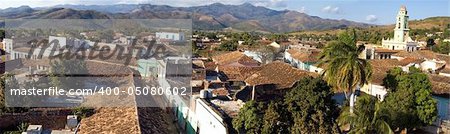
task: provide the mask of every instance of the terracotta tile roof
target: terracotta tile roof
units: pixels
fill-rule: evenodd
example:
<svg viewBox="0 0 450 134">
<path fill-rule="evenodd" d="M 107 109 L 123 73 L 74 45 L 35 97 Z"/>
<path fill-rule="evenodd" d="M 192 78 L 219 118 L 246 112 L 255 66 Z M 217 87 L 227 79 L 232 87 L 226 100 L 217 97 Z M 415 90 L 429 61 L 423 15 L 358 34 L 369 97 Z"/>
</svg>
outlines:
<svg viewBox="0 0 450 134">
<path fill-rule="evenodd" d="M 277 43 L 283 46 L 287 46 L 293 44 L 292 42 L 288 41 L 285 41 Z"/>
<path fill-rule="evenodd" d="M 450 55 L 439 54 L 437 55 L 438 59 L 445 61 L 448 67 L 450 67 Z"/>
<path fill-rule="evenodd" d="M 217 64 L 219 65 L 228 64 L 228 63 L 237 61 L 240 57 L 244 56 L 244 54 L 242 52 L 238 51 L 234 51 L 232 52 L 231 52 L 219 55 L 212 57 L 212 60 Z"/>
<path fill-rule="evenodd" d="M 406 58 L 405 58 L 399 61 L 401 66 L 405 66 L 411 63 L 419 64 L 425 61 L 424 59 L 412 58 L 413 57 L 408 57 Z"/>
<path fill-rule="evenodd" d="M 432 83 L 432 89 L 434 94 L 450 94 L 450 77 L 442 76 L 434 74 L 430 74 L 429 76 L 430 80 Z"/>
<path fill-rule="evenodd" d="M 244 65 L 248 65 L 257 66 L 260 64 L 259 62 L 243 54 L 243 52 L 238 51 L 235 51 L 231 52 L 215 56 L 212 58 L 214 62 L 218 65 L 236 64 L 236 63 Z"/>
<path fill-rule="evenodd" d="M 261 40 L 257 42 L 260 44 L 265 45 L 269 45 L 274 41 L 266 40 Z"/>
<path fill-rule="evenodd" d="M 396 56 L 405 58 L 407 57 L 419 59 L 426 59 L 430 60 L 435 59 L 444 60 L 446 59 L 439 59 L 443 57 L 438 55 L 442 55 L 443 54 L 434 53 L 433 51 L 427 50 L 418 50 L 420 51 L 409 52 L 405 51 L 401 51 L 393 55 Z"/>
<path fill-rule="evenodd" d="M 442 73 L 445 73 L 450 74 L 450 66 L 448 63 L 445 68 L 439 71 Z"/>
<path fill-rule="evenodd" d="M 12 50 L 19 52 L 27 53 L 32 49 L 28 47 L 18 47 L 20 48 L 15 48 Z"/>
<path fill-rule="evenodd" d="M 86 67 L 88 71 L 89 74 L 98 75 L 108 75 L 112 74 L 117 75 L 131 75 L 132 73 L 128 67 L 126 66 L 105 63 L 93 61 L 86 61 Z"/>
<path fill-rule="evenodd" d="M 259 66 L 260 64 L 260 63 L 252 58 L 244 55 L 245 56 L 240 57 L 237 62 L 240 64 L 247 66 L 256 66 L 254 65 Z"/>
<path fill-rule="evenodd" d="M 224 88 L 220 89 L 216 89 L 212 91 L 212 94 L 218 96 L 225 96 L 229 95 L 229 93 L 227 89 L 222 89 Z"/>
<path fill-rule="evenodd" d="M 169 133 L 168 130 L 169 125 L 167 120 L 168 119 L 161 115 L 166 114 L 165 111 L 159 107 L 139 107 L 137 108 L 139 117 L 139 122 L 141 133 L 142 134 L 165 134 Z"/>
<path fill-rule="evenodd" d="M 257 67 L 247 66 L 249 67 L 243 66 L 219 66 L 219 70 L 226 76 L 229 81 L 243 81 L 253 74 L 260 70 L 261 68 L 262 67 Z"/>
<path fill-rule="evenodd" d="M 193 59 L 192 64 L 193 69 L 204 69 L 205 67 L 204 62 L 201 60 L 194 60 Z"/>
<path fill-rule="evenodd" d="M 262 66 L 261 70 L 260 70 L 245 80 L 246 83 L 250 85 L 257 85 L 274 84 L 277 88 L 278 89 L 283 89 L 292 87 L 300 78 L 308 76 L 317 76 L 317 74 L 301 70 L 294 68 L 288 64 L 278 61 L 276 61 Z"/>
<path fill-rule="evenodd" d="M 376 48 L 375 51 L 375 53 L 379 52 L 380 53 L 395 53 L 399 52 L 399 50 L 395 50 L 380 48 Z"/>
<path fill-rule="evenodd" d="M 100 108 L 96 110 L 97 112 L 91 116 L 81 120 L 81 125 L 79 131 L 80 134 L 101 133 L 124 133 L 135 134 L 140 133 L 138 120 L 137 116 L 137 112 L 135 107 L 114 108 Z"/>
<path fill-rule="evenodd" d="M 205 65 L 205 69 L 210 70 L 215 70 L 217 66 L 214 62 L 205 62 L 204 65 Z"/>
<path fill-rule="evenodd" d="M 317 62 L 319 59 L 320 51 L 303 51 L 295 49 L 290 49 L 289 48 L 288 53 L 291 54 L 291 57 L 300 61 L 305 62 Z"/>
<path fill-rule="evenodd" d="M 81 52 L 77 53 L 77 56 L 79 56 L 86 59 L 91 60 L 101 61 L 106 62 L 114 63 L 118 64 L 122 64 L 126 63 L 126 58 L 124 59 L 120 59 L 119 52 L 115 52 L 112 50 L 108 52 L 95 51 L 85 51 L 84 54 Z M 136 58 L 130 58 L 129 65 L 137 65 L 137 61 Z M 100 58 L 100 54 L 104 56 L 104 57 L 108 57 L 110 58 L 104 59 Z M 91 53 L 92 52 L 92 56 L 95 56 L 95 58 L 90 57 Z"/>
<path fill-rule="evenodd" d="M 33 60 L 31 59 L 22 59 L 24 58 L 20 59 L 21 60 L 23 65 L 27 67 L 32 66 L 34 67 L 38 65 L 43 66 L 45 66 L 49 67 L 50 65 L 50 60 L 46 58 Z"/>
<path fill-rule="evenodd" d="M 394 59 L 376 59 L 368 61 L 371 63 L 372 67 L 372 72 L 373 70 L 371 81 L 372 84 L 382 85 L 384 79 L 386 75 L 389 70 L 396 67 L 401 66 L 401 64 L 398 60 Z"/>
</svg>

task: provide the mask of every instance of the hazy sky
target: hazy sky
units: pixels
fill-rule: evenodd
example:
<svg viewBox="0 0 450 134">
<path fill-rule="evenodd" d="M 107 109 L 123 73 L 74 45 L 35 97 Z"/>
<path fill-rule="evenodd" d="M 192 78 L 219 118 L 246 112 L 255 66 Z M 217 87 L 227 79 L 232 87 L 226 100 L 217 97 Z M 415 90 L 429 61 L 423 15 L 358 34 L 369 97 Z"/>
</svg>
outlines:
<svg viewBox="0 0 450 134">
<path fill-rule="evenodd" d="M 33 7 L 44 7 L 62 4 L 73 4 L 96 5 L 119 4 L 147 4 L 166 5 L 183 7 L 205 5 L 218 2 L 226 4 L 231 4 L 235 5 L 247 2 L 254 5 L 263 6 L 273 9 L 280 10 L 288 9 L 306 13 L 310 15 L 318 16 L 323 18 L 342 19 L 346 19 L 361 22 L 380 24 L 387 24 L 394 23 L 396 14 L 401 5 L 406 5 L 411 19 L 421 19 L 434 16 L 450 16 L 450 0 L 0 0 L 0 9 L 11 7 L 17 7 L 23 5 L 27 5 Z"/>
</svg>

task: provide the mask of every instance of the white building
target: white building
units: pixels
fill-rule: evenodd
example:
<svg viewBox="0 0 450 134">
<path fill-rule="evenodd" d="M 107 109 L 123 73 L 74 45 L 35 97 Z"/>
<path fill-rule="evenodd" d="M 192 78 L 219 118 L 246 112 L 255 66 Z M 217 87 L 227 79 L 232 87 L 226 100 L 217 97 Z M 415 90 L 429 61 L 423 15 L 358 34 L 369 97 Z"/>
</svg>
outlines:
<svg viewBox="0 0 450 134">
<path fill-rule="evenodd" d="M 52 44 L 53 41 L 57 41 L 57 43 L 58 43 L 60 47 L 62 47 L 66 46 L 67 42 L 67 41 L 66 37 L 61 37 L 53 36 L 49 36 L 49 44 Z M 56 45 L 56 42 L 55 43 Z"/>
<path fill-rule="evenodd" d="M 4 40 L 3 38 L 3 42 L 4 48 L 3 48 L 7 53 L 11 53 L 13 50 L 13 39 L 9 39 L 5 38 Z"/>
<path fill-rule="evenodd" d="M 95 42 L 89 41 L 91 40 L 74 39 L 69 39 L 68 41 L 67 39 L 66 45 L 71 46 L 75 49 L 87 49 L 93 46 L 94 46 Z"/>
<path fill-rule="evenodd" d="M 412 40 L 409 36 L 409 32 L 408 21 L 409 17 L 405 6 L 401 6 L 400 10 L 397 15 L 395 27 L 394 32 L 394 38 L 392 39 L 382 40 L 382 46 L 387 49 L 396 50 L 401 50 L 410 51 L 408 52 L 414 51 L 418 49 L 418 43 Z"/>
<path fill-rule="evenodd" d="M 183 32 L 176 33 L 166 32 L 156 32 L 156 37 L 160 39 L 164 39 L 176 41 L 181 41 L 185 40 L 185 36 Z"/>
<path fill-rule="evenodd" d="M 195 99 L 196 103 L 195 108 L 196 116 L 198 120 L 197 125 L 199 129 L 195 130 L 200 134 L 209 134 L 213 133 L 218 134 L 227 134 L 228 130 L 227 131 L 227 126 L 223 117 L 218 113 L 211 108 L 210 104 L 201 99 Z"/>
<path fill-rule="evenodd" d="M 26 131 L 27 132 L 22 132 L 22 134 L 41 134 L 43 130 L 42 125 L 29 125 Z"/>
<path fill-rule="evenodd" d="M 382 102 L 387 94 L 387 89 L 383 86 L 381 84 L 377 83 L 369 82 L 371 83 L 365 84 L 361 89 L 360 87 L 360 91 L 365 92 L 367 94 L 377 97 L 377 99 L 381 100 Z"/>
<path fill-rule="evenodd" d="M 444 39 L 443 42 L 450 42 L 450 39 Z"/>
</svg>

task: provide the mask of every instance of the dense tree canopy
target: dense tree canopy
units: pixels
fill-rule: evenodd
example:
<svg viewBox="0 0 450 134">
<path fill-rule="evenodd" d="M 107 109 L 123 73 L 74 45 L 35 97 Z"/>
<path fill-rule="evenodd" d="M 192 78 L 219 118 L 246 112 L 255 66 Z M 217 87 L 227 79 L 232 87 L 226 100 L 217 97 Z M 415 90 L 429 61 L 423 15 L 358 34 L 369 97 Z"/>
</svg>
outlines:
<svg viewBox="0 0 450 134">
<path fill-rule="evenodd" d="M 449 54 L 450 52 L 450 42 L 444 42 L 442 40 L 439 44 L 439 45 L 434 46 L 432 50 L 435 52 L 443 54 Z"/>
<path fill-rule="evenodd" d="M 281 115 L 283 114 L 282 109 L 283 111 L 282 107 L 283 105 L 274 102 L 270 102 L 266 110 L 263 118 L 262 133 L 264 134 L 268 134 L 281 133 L 283 130 L 283 120 L 282 118 L 286 115 Z"/>
<path fill-rule="evenodd" d="M 233 127 L 235 129 L 240 133 L 259 133 L 261 132 L 262 120 L 262 111 L 263 111 L 261 103 L 256 102 L 252 100 L 253 101 L 246 102 L 246 104 L 241 108 L 237 117 L 232 121 Z"/>
<path fill-rule="evenodd" d="M 388 74 L 384 80 L 384 85 L 390 89 L 388 94 L 383 103 L 382 107 L 388 111 L 389 118 L 390 120 L 388 121 L 392 128 L 409 129 L 425 125 L 429 125 L 436 120 L 437 116 L 437 102 L 432 97 L 431 91 L 432 87 L 427 75 L 420 72 L 420 70 L 411 68 L 409 73 L 402 72 L 401 68 L 394 68 L 388 72 Z"/>
<path fill-rule="evenodd" d="M 300 133 L 339 133 L 338 125 L 334 122 L 338 115 L 338 111 L 335 103 L 332 99 L 333 93 L 327 83 L 320 78 L 314 78 L 308 77 L 300 80 L 297 87 L 294 88 L 287 94 L 282 102 L 259 102 L 249 101 L 241 108 L 239 114 L 233 121 L 233 127 L 241 133 L 261 133 L 265 134 L 280 133 L 291 133 L 295 134 Z M 264 104 L 268 104 L 267 108 Z"/>
<path fill-rule="evenodd" d="M 337 111 L 335 102 L 332 99 L 333 93 L 331 89 L 326 82 L 319 78 L 304 78 L 299 81 L 298 86 L 290 91 L 286 96 L 285 103 L 289 112 L 290 112 L 292 116 L 293 122 L 290 129 L 291 133 L 338 133 L 337 125 L 335 122 L 335 117 L 337 117 Z"/>
<path fill-rule="evenodd" d="M 228 40 L 226 41 L 222 41 L 218 48 L 216 48 L 216 50 L 223 51 L 233 51 L 237 50 L 238 44 L 238 42 L 234 40 Z"/>
</svg>

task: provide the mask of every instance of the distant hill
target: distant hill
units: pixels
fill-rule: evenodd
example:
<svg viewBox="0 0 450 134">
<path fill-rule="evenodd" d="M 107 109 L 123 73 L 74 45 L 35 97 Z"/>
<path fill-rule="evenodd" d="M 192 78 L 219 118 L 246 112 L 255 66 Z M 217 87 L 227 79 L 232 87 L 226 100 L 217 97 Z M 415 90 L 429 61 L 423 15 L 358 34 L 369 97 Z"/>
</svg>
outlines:
<svg viewBox="0 0 450 134">
<path fill-rule="evenodd" d="M 325 30 L 352 27 L 369 27 L 369 24 L 361 23 L 345 20 L 340 20 L 324 19 L 316 16 L 312 16 L 294 11 L 285 10 L 279 11 L 260 6 L 256 6 L 246 3 L 239 5 L 228 5 L 217 3 L 209 5 L 190 7 L 174 7 L 163 5 L 137 4 L 101 5 L 60 5 L 48 8 L 37 8 L 33 9 L 29 7 L 8 8 L 0 11 L 0 18 L 32 18 L 61 19 L 65 18 L 76 19 L 96 19 L 115 18 L 124 19 L 128 18 L 141 19 L 152 19 L 156 18 L 163 19 L 193 19 L 193 28 L 196 30 L 211 30 L 232 29 L 244 31 L 280 32 L 289 32 L 303 30 Z"/>
<path fill-rule="evenodd" d="M 433 34 L 437 32 L 442 32 L 446 29 L 450 29 L 450 17 L 432 17 L 418 20 L 413 20 L 409 21 L 409 27 L 410 31 L 409 33 L 410 37 L 414 40 L 425 41 L 428 39 L 427 34 Z M 356 32 L 360 38 L 359 41 L 367 41 L 371 43 L 375 43 L 380 44 L 383 38 L 392 38 L 394 30 L 394 23 L 389 25 L 382 25 L 372 26 L 364 28 L 356 28 Z M 345 31 L 341 29 L 331 29 L 329 30 L 313 30 L 294 32 L 289 33 L 292 35 L 305 35 L 309 37 L 334 37 L 340 32 Z M 444 38 L 448 38 L 448 35 L 439 35 L 438 37 L 444 36 Z"/>
<path fill-rule="evenodd" d="M 450 27 L 450 17 L 429 17 L 431 18 L 427 18 L 418 20 L 413 20 L 409 21 L 409 27 L 411 30 L 422 29 L 426 29 L 437 28 L 441 30 L 445 29 Z M 331 29 L 329 30 L 314 30 L 297 32 L 293 32 L 290 34 L 314 34 L 318 35 L 329 34 L 335 34 L 343 30 L 335 29 Z M 371 26 L 363 29 L 370 31 L 376 31 L 381 33 L 394 31 L 393 30 L 394 28 L 394 24 L 389 24 L 391 25 L 383 25 Z"/>
</svg>

